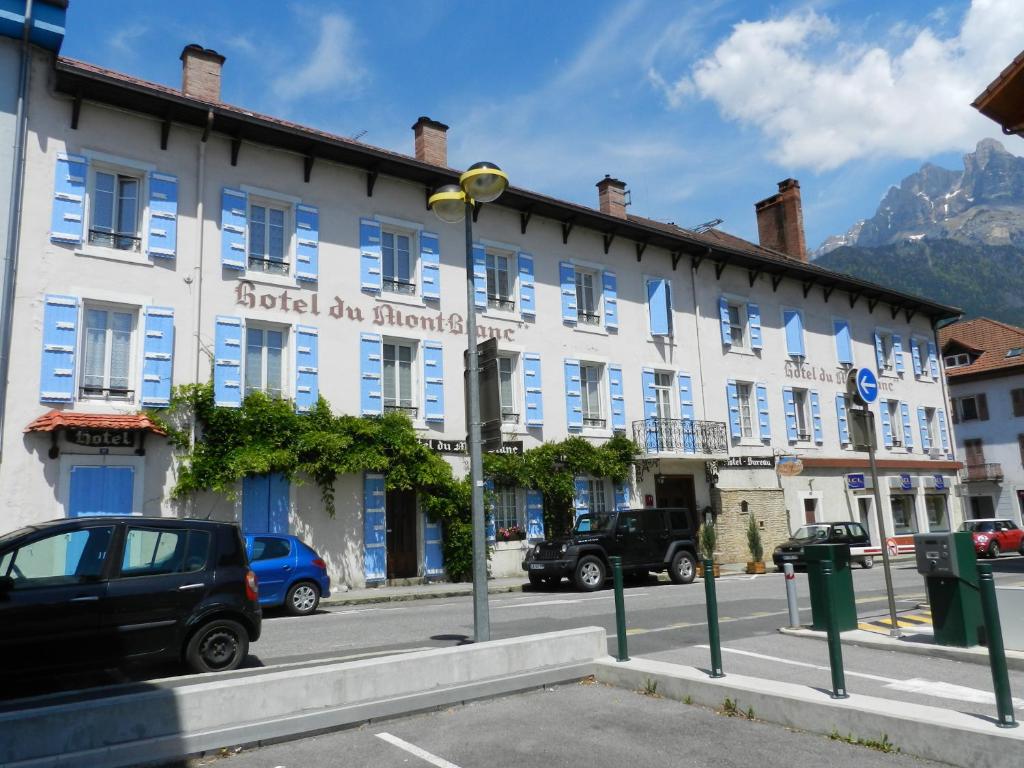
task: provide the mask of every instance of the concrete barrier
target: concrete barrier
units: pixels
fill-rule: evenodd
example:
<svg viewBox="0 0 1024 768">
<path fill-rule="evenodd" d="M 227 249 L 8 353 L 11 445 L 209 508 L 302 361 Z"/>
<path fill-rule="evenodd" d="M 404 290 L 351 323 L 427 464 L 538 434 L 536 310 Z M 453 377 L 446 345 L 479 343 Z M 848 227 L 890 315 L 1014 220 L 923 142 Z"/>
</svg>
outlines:
<svg viewBox="0 0 1024 768">
<path fill-rule="evenodd" d="M 0 713 L 0 765 L 16 768 L 43 768 L 87 765 L 91 768 L 116 768 L 158 762 L 221 747 L 295 736 L 488 696 L 575 679 L 592 674 L 594 661 L 607 655 L 605 631 L 596 626 L 449 648 L 433 649 L 394 656 L 239 676 L 230 674 L 204 677 L 189 685 L 152 683 L 147 690 L 101 698 L 91 698 Z"/>
<path fill-rule="evenodd" d="M 996 586 L 997 601 L 1005 649 L 1007 650 L 1024 651 L 1024 587 L 1008 587 Z"/>
</svg>

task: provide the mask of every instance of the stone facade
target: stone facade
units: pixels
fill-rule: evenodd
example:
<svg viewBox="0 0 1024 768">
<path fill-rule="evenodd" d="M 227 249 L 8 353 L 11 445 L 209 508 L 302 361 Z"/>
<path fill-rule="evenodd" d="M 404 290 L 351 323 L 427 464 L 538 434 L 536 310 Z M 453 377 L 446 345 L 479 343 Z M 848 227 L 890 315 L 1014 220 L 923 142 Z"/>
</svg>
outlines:
<svg viewBox="0 0 1024 768">
<path fill-rule="evenodd" d="M 713 507 L 715 511 L 718 549 L 717 560 L 721 563 L 743 563 L 752 561 L 747 541 L 747 530 L 749 523 L 749 515 L 753 514 L 759 523 L 765 560 L 770 563 L 771 551 L 789 537 L 788 517 L 783 489 L 722 489 L 715 487 L 712 492 Z M 747 513 L 742 510 L 742 504 L 746 500 L 748 507 Z"/>
</svg>

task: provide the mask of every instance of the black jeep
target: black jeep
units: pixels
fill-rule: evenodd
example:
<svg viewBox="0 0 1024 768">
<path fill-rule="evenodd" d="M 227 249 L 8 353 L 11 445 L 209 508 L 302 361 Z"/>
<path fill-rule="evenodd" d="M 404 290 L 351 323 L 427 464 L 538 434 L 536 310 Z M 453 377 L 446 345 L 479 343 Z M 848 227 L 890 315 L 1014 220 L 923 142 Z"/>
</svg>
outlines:
<svg viewBox="0 0 1024 768">
<path fill-rule="evenodd" d="M 589 591 L 600 589 L 610 573 L 609 556 L 621 556 L 624 574 L 637 575 L 667 570 L 673 582 L 683 584 L 692 582 L 695 576 L 696 548 L 689 512 L 683 508 L 645 508 L 580 515 L 569 537 L 552 541 L 541 541 L 530 548 L 522 565 L 532 585 L 552 587 L 567 575 L 580 590 Z"/>
</svg>

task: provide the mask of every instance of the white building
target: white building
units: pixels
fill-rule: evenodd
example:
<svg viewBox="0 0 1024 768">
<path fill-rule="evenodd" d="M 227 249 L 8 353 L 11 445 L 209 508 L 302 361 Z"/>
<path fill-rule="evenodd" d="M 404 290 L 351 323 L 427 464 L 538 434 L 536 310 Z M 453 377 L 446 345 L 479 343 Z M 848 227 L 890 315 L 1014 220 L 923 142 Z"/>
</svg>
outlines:
<svg viewBox="0 0 1024 768">
<path fill-rule="evenodd" d="M 965 516 L 973 518 L 1006 517 L 1021 525 L 1024 505 L 1024 363 L 1024 329 L 986 318 L 954 323 L 940 330 L 940 336 L 951 402 L 950 406 L 958 451 L 965 465 L 961 477 L 963 483 Z"/>
<path fill-rule="evenodd" d="M 465 298 L 463 229 L 441 225 L 425 207 L 425 194 L 459 175 L 446 165 L 446 126 L 423 117 L 414 126 L 415 156 L 407 156 L 243 110 L 220 102 L 221 55 L 188 45 L 181 90 L 64 58 L 37 46 L 32 51 L 23 196 L 12 333 L 3 341 L 10 353 L 0 477 L 8 502 L 2 528 L 91 511 L 207 515 L 237 520 L 248 530 L 287 530 L 301 535 L 326 556 L 335 582 L 353 585 L 442 573 L 436 532 L 409 494 L 384 493 L 381 476 L 339 478 L 337 517 L 326 517 L 315 484 L 290 484 L 272 476 L 248 478 L 235 502 L 210 495 L 180 506 L 167 501 L 175 476 L 173 450 L 137 413 L 166 404 L 172 384 L 214 380 L 218 404 L 232 408 L 251 388 L 292 399 L 301 411 L 323 394 L 336 412 L 372 415 L 387 409 L 405 409 L 424 438 L 458 442 L 465 435 L 462 383 Z M 866 455 L 852 448 L 844 377 L 852 365 L 879 368 L 882 392 L 880 463 L 887 530 L 900 534 L 947 528 L 961 513 L 952 491 L 957 467 L 946 421 L 944 388 L 933 325 L 958 313 L 950 308 L 821 269 L 805 261 L 798 183 L 788 180 L 757 206 L 762 247 L 713 230 L 697 232 L 627 214 L 622 181 L 604 177 L 596 210 L 514 187 L 482 210 L 474 229 L 479 322 L 502 350 L 507 437 L 527 448 L 573 434 L 599 441 L 621 431 L 635 438 L 642 453 L 629 486 L 614 489 L 604 478 L 578 478 L 577 509 L 599 509 L 628 503 L 710 508 L 718 515 L 724 559 L 746 560 L 746 514 L 764 523 L 767 549 L 805 520 L 864 519 L 876 537 Z M 498 525 L 515 520 L 539 534 L 537 494 L 529 489 L 499 489 Z M 521 544 L 497 545 L 495 572 L 516 573 Z M 802 475 L 780 475 L 774 466 L 781 455 L 801 458 Z M 11 57 L 17 43 L 0 36 L 0 56 Z M 465 456 L 448 456 L 458 472 L 466 471 Z"/>
</svg>

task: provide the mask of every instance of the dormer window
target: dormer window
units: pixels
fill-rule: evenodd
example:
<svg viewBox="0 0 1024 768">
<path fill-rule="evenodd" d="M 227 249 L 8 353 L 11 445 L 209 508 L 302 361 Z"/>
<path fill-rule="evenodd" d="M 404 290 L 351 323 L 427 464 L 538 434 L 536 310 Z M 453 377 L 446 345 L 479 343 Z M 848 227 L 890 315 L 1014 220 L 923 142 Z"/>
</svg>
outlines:
<svg viewBox="0 0 1024 768">
<path fill-rule="evenodd" d="M 944 356 L 944 362 L 947 369 L 971 365 L 970 355 L 966 353 L 957 353 Z"/>
</svg>

